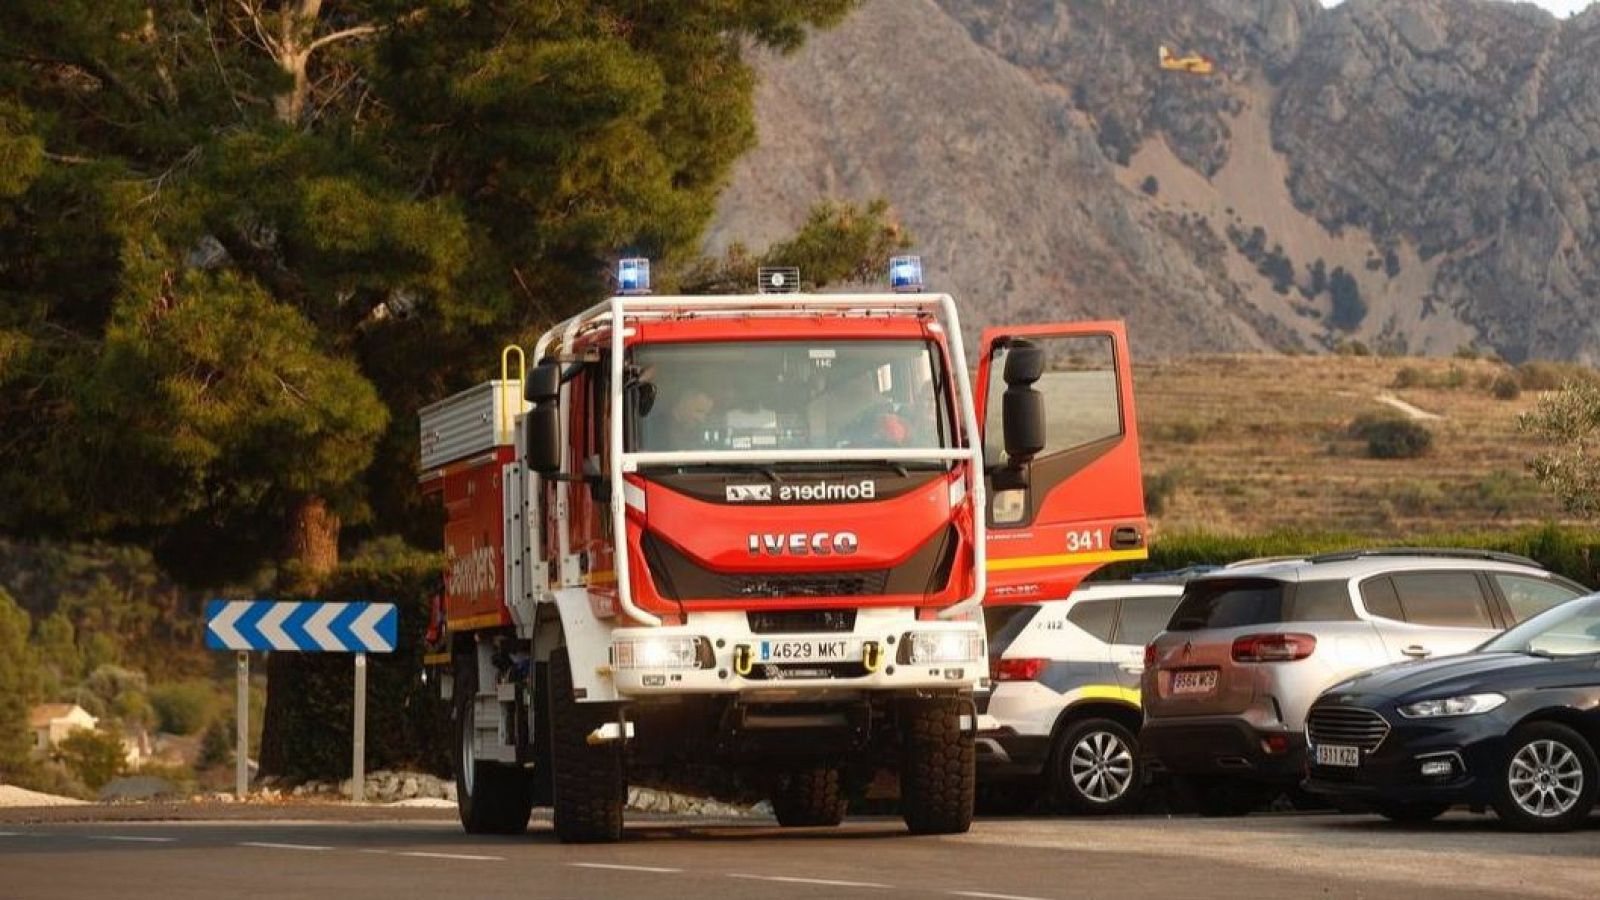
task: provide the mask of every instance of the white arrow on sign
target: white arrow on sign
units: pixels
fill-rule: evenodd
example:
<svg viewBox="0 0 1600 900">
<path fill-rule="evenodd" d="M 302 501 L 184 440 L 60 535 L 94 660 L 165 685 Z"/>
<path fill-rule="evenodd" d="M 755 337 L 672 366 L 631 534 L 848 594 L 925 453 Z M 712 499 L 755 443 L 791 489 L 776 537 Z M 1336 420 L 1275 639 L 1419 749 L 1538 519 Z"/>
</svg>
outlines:
<svg viewBox="0 0 1600 900">
<path fill-rule="evenodd" d="M 234 623 L 242 616 L 249 607 L 250 603 L 238 602 L 230 602 L 225 604 L 220 612 L 210 623 L 211 630 L 215 633 L 225 646 L 235 648 L 247 648 L 247 643 L 234 627 Z"/>
<path fill-rule="evenodd" d="M 300 649 L 282 629 L 283 622 L 292 614 L 297 605 L 292 603 L 276 603 L 271 605 L 268 611 L 258 623 L 258 629 L 267 640 L 272 650 L 292 651 Z"/>
<path fill-rule="evenodd" d="M 378 633 L 375 628 L 377 622 L 383 618 L 387 611 L 384 605 L 373 605 L 360 615 L 351 626 L 351 631 L 362 643 L 365 650 L 373 652 L 389 649 L 388 644 Z"/>
<path fill-rule="evenodd" d="M 335 652 L 345 650 L 342 644 L 331 632 L 330 625 L 344 610 L 346 603 L 328 603 L 321 605 L 313 615 L 306 621 L 305 630 L 320 647 L 324 651 Z"/>
</svg>

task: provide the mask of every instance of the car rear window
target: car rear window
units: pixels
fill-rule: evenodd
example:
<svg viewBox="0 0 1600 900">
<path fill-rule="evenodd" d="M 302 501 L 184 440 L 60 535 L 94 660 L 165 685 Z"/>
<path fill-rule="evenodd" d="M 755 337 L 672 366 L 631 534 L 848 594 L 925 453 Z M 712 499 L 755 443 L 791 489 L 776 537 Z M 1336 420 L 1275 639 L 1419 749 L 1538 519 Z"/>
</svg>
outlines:
<svg viewBox="0 0 1600 900">
<path fill-rule="evenodd" d="M 985 608 L 983 612 L 990 654 L 994 656 L 1000 655 L 1017 637 L 1039 611 L 1040 607 L 1036 605 L 1016 605 Z"/>
<path fill-rule="evenodd" d="M 1107 642 L 1111 640 L 1115 623 L 1116 601 L 1111 599 L 1082 601 L 1074 605 L 1067 615 L 1068 620 L 1087 633 L 1103 642 Z"/>
<path fill-rule="evenodd" d="M 1168 625 L 1168 631 L 1191 631 L 1210 628 L 1231 628 L 1282 621 L 1286 583 L 1269 579 L 1205 579 L 1189 583 Z"/>
</svg>

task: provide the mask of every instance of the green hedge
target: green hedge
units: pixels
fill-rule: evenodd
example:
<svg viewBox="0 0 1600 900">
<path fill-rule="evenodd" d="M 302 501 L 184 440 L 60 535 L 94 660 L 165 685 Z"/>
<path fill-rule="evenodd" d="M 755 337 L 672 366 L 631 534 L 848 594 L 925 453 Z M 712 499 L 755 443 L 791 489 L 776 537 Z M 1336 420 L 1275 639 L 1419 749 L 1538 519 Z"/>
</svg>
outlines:
<svg viewBox="0 0 1600 900">
<path fill-rule="evenodd" d="M 1516 554 L 1533 559 L 1547 568 L 1588 586 L 1600 583 L 1600 532 L 1557 525 L 1547 525 L 1514 530 L 1428 535 L 1405 541 L 1387 541 L 1347 534 L 1282 530 L 1256 535 L 1228 535 L 1205 532 L 1181 532 L 1160 536 L 1151 542 L 1150 557 L 1144 561 L 1107 567 L 1098 573 L 1095 580 L 1126 578 L 1137 573 L 1175 570 L 1198 564 L 1224 564 L 1246 559 L 1279 556 L 1294 556 L 1378 546 L 1440 547 L 1485 549 Z"/>
<path fill-rule="evenodd" d="M 366 771 L 398 767 L 447 775 L 452 771 L 448 706 L 438 699 L 436 686 L 421 684 L 423 641 L 431 595 L 440 576 L 439 557 L 417 553 L 377 563 L 348 565 L 339 571 L 317 600 L 392 602 L 399 607 L 399 639 L 395 653 L 369 655 L 366 745 Z M 353 720 L 353 654 L 286 654 L 286 661 L 273 667 L 268 693 L 273 746 L 262 746 L 263 773 L 323 779 L 349 778 Z"/>
</svg>

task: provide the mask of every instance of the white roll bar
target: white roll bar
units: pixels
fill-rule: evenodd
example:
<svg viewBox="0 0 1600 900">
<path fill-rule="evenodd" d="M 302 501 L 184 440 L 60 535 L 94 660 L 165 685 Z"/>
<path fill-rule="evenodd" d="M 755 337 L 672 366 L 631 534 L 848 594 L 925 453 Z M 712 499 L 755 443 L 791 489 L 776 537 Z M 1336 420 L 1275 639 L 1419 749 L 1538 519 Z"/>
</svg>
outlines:
<svg viewBox="0 0 1600 900">
<path fill-rule="evenodd" d="M 611 359 L 609 445 L 613 538 L 618 605 L 632 619 L 651 626 L 663 624 L 661 618 L 640 608 L 633 601 L 628 555 L 624 476 L 642 466 L 719 462 L 769 463 L 823 461 L 968 461 L 967 494 L 973 506 L 974 568 L 972 593 L 939 613 L 942 618 L 954 618 L 981 604 L 986 591 L 986 509 L 983 444 L 976 414 L 959 317 L 953 298 L 946 294 L 760 294 L 701 297 L 661 296 L 616 296 L 549 328 L 536 344 L 535 362 L 544 358 L 558 339 L 562 350 L 570 350 L 579 334 L 589 328 L 610 327 Z M 938 315 L 948 336 L 964 444 L 954 448 L 833 449 L 626 453 L 623 448 L 625 327 L 614 327 L 631 319 L 799 313 L 813 312 L 864 316 L 889 315 L 909 311 Z"/>
</svg>

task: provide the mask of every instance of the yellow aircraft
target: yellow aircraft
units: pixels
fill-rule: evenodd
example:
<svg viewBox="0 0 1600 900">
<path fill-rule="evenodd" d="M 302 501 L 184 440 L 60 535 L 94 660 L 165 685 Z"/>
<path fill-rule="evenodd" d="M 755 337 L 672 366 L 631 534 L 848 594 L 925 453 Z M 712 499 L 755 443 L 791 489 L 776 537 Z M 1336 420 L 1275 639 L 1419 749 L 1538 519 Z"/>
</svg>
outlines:
<svg viewBox="0 0 1600 900">
<path fill-rule="evenodd" d="M 1210 75 L 1214 73 L 1214 61 L 1202 55 L 1192 53 L 1181 57 L 1175 57 L 1166 45 L 1160 45 L 1159 50 L 1160 67 L 1164 70 L 1175 71 L 1198 75 Z"/>
</svg>

